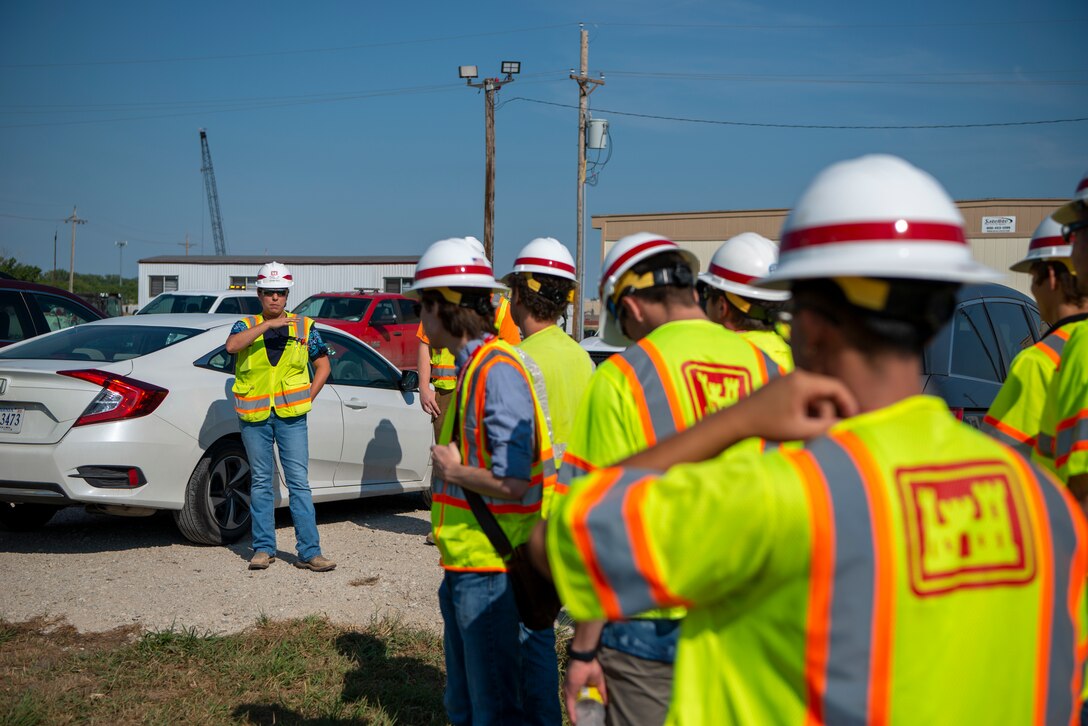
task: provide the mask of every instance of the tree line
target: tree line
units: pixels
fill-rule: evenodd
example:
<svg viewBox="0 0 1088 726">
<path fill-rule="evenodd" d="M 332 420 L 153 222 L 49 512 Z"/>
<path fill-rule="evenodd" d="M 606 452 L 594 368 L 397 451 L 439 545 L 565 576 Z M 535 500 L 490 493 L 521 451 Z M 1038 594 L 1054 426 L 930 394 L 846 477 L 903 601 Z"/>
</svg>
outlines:
<svg viewBox="0 0 1088 726">
<path fill-rule="evenodd" d="M 76 273 L 74 277 L 74 292 L 78 294 L 83 293 L 121 293 L 125 303 L 135 303 L 138 298 L 138 278 L 122 278 L 120 286 L 117 275 L 102 275 L 82 273 Z M 69 273 L 66 269 L 43 272 L 39 267 L 19 262 L 16 257 L 0 257 L 0 272 L 16 279 L 48 285 L 67 290 Z"/>
</svg>

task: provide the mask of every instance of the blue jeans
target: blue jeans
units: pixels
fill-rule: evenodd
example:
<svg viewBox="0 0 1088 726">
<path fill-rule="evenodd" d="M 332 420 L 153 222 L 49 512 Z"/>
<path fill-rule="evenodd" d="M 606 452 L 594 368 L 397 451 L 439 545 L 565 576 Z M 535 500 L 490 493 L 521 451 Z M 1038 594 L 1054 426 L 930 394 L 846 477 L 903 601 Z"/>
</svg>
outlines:
<svg viewBox="0 0 1088 726">
<path fill-rule="evenodd" d="M 308 481 L 308 435 L 306 415 L 280 419 L 273 410 L 268 419 L 260 422 L 241 422 L 241 434 L 251 469 L 251 522 L 252 544 L 254 551 L 275 555 L 277 550 L 274 519 L 275 493 L 273 482 L 274 461 L 273 442 L 278 445 L 281 464 L 289 494 L 289 505 L 296 536 L 298 557 L 305 562 L 321 554 L 314 507 Z"/>
<path fill-rule="evenodd" d="M 445 704 L 449 721 L 455 726 L 484 726 L 490 724 L 520 724 L 525 722 L 519 691 L 519 620 L 512 589 L 505 573 L 484 574 L 446 571 L 439 592 L 439 603 L 444 622 L 444 645 L 447 676 Z"/>
<path fill-rule="evenodd" d="M 605 625 L 601 635 L 600 644 L 618 651 L 644 659 L 668 663 L 674 663 L 681 621 L 664 619 L 637 620 L 610 622 Z"/>
<path fill-rule="evenodd" d="M 525 714 L 525 723 L 540 726 L 560 726 L 562 722 L 562 713 L 560 708 L 558 666 L 555 645 L 555 634 L 554 627 L 538 630 L 532 630 L 519 622 L 522 689 L 522 698 Z"/>
</svg>

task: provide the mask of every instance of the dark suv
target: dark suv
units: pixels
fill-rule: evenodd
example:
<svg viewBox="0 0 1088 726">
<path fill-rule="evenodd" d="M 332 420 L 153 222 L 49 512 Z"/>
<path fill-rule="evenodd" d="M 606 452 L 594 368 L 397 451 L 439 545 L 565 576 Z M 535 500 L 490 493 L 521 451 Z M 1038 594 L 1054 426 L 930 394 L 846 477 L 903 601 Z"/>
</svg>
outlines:
<svg viewBox="0 0 1088 726">
<path fill-rule="evenodd" d="M 351 333 L 368 344 L 401 370 L 416 369 L 419 343 L 416 334 L 420 320 L 418 303 L 400 294 L 361 290 L 350 292 L 324 292 L 310 296 L 293 308 L 292 313 L 307 316 Z"/>
<path fill-rule="evenodd" d="M 942 329 L 924 351 L 923 376 L 924 392 L 944 399 L 954 413 L 966 422 L 978 428 L 1004 381 L 1013 358 L 1020 351 L 1036 343 L 1045 331 L 1033 300 L 1020 292 L 999 284 L 965 285 L 957 295 L 957 307 L 951 322 Z M 581 342 L 597 365 L 620 349 L 592 337 Z"/>
<path fill-rule="evenodd" d="M 90 321 L 105 318 L 103 314 L 73 294 L 52 286 L 18 280 L 0 279 L 0 347 L 42 334 Z"/>
</svg>

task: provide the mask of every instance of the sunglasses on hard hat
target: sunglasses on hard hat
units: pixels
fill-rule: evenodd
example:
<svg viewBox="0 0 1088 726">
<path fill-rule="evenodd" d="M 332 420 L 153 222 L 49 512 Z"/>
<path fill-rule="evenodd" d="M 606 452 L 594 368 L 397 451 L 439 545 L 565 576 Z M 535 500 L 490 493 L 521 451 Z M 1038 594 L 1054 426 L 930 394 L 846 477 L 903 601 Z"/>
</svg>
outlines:
<svg viewBox="0 0 1088 726">
<path fill-rule="evenodd" d="M 285 289 L 260 289 L 260 294 L 264 296 L 271 297 L 275 296 L 286 297 L 289 292 Z"/>
<path fill-rule="evenodd" d="M 1075 240 L 1076 235 L 1088 228 L 1088 220 L 1081 220 L 1062 226 L 1062 236 L 1066 244 L 1073 244 Z"/>
</svg>

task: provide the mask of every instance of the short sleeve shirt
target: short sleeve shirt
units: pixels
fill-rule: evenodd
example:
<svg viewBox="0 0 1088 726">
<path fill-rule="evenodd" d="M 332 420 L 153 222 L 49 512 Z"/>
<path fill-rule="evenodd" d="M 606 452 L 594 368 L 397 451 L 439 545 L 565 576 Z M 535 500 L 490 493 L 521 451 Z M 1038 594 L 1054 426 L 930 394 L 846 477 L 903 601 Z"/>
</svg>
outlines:
<svg viewBox="0 0 1088 726">
<path fill-rule="evenodd" d="M 281 358 L 290 337 L 288 325 L 277 329 L 270 330 L 262 335 L 271 365 L 276 366 Z M 311 361 L 328 354 L 328 347 L 324 342 L 316 326 L 311 326 L 308 342 L 308 354 Z M 231 329 L 231 335 L 245 331 L 248 327 L 244 320 L 238 320 Z"/>
</svg>

